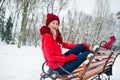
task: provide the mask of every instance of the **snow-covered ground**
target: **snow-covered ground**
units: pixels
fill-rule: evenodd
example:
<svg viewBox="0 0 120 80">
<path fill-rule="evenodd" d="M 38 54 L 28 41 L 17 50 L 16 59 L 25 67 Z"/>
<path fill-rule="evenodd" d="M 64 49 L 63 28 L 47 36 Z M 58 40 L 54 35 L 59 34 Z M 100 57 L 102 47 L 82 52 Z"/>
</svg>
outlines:
<svg viewBox="0 0 120 80">
<path fill-rule="evenodd" d="M 39 77 L 41 70 L 41 69 L 42 64 L 44 61 L 41 49 L 40 47 L 34 48 L 36 47 L 25 47 L 17 48 L 17 46 L 16 45 L 12 45 L 0 44 L 0 80 L 39 80 L 40 76 Z M 118 57 L 113 68 L 113 77 L 112 75 L 111 80 L 120 80 L 120 66 L 119 68 L 120 62 L 120 56 L 118 56 Z"/>
<path fill-rule="evenodd" d="M 39 77 L 39 75 L 41 71 L 41 66 L 44 61 L 43 58 L 42 53 L 40 47 L 37 48 L 33 47 L 27 47 L 17 48 L 17 46 L 13 45 L 0 45 L 0 80 L 39 80 L 40 75 Z"/>
</svg>

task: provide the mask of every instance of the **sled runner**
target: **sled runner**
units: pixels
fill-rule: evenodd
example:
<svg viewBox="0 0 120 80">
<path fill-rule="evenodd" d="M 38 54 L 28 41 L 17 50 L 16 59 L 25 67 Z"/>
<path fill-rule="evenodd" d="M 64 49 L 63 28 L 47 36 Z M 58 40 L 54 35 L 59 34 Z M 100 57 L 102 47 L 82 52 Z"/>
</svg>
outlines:
<svg viewBox="0 0 120 80">
<path fill-rule="evenodd" d="M 99 47 L 95 47 L 93 48 L 94 54 L 92 55 L 88 55 L 85 61 L 76 69 L 71 73 L 66 70 L 57 63 L 54 64 L 56 64 L 63 70 L 67 73 L 69 74 L 65 75 L 61 75 L 56 71 L 55 71 L 50 68 L 49 69 L 47 72 L 45 72 L 44 67 L 47 61 L 43 63 L 42 67 L 42 71 L 44 71 L 39 75 L 41 76 L 40 80 L 44 80 L 48 78 L 52 80 L 90 80 L 88 79 L 93 80 L 100 80 L 100 79 L 105 77 L 101 75 L 104 73 L 105 73 L 111 69 L 114 64 L 114 63 L 116 59 L 119 54 L 118 52 L 117 54 L 117 52 L 106 49 Z M 110 80 L 110 73 L 108 76 L 108 80 Z"/>
</svg>

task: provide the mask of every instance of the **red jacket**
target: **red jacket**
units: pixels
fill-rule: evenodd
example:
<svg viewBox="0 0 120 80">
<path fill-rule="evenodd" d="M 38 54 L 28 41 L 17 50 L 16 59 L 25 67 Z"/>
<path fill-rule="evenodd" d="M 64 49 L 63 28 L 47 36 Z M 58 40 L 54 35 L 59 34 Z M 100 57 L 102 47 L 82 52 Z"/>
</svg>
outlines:
<svg viewBox="0 0 120 80">
<path fill-rule="evenodd" d="M 53 69 L 59 68 L 57 67 L 59 66 L 54 63 L 57 62 L 62 66 L 67 62 L 70 61 L 66 58 L 69 58 L 65 56 L 62 52 L 62 48 L 64 47 L 65 48 L 69 48 L 69 49 L 74 47 L 78 44 L 69 44 L 65 42 L 62 42 L 62 44 L 58 43 L 57 41 L 53 39 L 52 35 L 47 31 L 47 32 L 43 29 L 40 29 L 40 33 L 42 34 L 42 49 L 44 57 L 46 61 L 50 61 L 46 63 L 48 64 L 47 65 Z M 42 28 L 44 28 L 43 26 Z M 43 32 L 45 31 L 45 33 Z"/>
</svg>

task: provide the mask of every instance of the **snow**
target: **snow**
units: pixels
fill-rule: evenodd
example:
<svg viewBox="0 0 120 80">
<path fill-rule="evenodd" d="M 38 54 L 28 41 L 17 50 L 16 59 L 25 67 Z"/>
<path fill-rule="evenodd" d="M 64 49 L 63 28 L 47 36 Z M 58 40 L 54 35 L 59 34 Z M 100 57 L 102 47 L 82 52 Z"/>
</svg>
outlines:
<svg viewBox="0 0 120 80">
<path fill-rule="evenodd" d="M 27 47 L 17 48 L 17 46 L 15 45 L 0 45 L 0 80 L 39 80 L 40 76 L 39 75 L 41 71 L 41 66 L 44 61 L 43 58 L 42 53 L 39 46 L 38 48 L 32 47 Z"/>
<path fill-rule="evenodd" d="M 40 47 L 35 48 L 35 47 L 26 46 L 26 47 L 24 46 L 20 48 L 17 48 L 17 45 L 11 45 L 1 44 L 0 42 L 0 80 L 39 80 L 40 76 L 42 63 L 44 62 L 44 60 L 41 49 Z M 119 73 L 120 75 L 120 67 L 118 67 L 120 63 L 120 57 L 119 55 L 113 67 L 113 77 L 112 75 L 111 80 L 119 80 L 120 78 Z"/>
</svg>

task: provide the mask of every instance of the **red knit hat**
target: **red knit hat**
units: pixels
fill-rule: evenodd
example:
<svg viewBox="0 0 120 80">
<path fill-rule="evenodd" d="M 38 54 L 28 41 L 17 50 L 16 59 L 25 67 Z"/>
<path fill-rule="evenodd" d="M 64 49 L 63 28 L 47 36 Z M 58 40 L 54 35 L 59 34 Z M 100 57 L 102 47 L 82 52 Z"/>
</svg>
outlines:
<svg viewBox="0 0 120 80">
<path fill-rule="evenodd" d="M 50 22 L 54 21 L 52 20 L 57 20 L 58 22 L 58 26 L 60 24 L 59 17 L 57 15 L 48 13 L 47 16 L 46 22 L 46 26 L 48 26 Z"/>
</svg>

